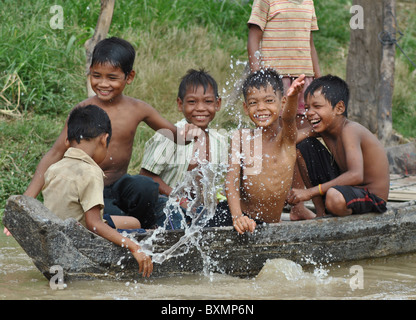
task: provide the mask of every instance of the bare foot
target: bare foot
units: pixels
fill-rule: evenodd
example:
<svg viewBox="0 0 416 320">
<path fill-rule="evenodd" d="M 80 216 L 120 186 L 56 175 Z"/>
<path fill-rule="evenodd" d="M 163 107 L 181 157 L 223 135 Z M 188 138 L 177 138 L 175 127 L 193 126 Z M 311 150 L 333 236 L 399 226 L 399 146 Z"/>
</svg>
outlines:
<svg viewBox="0 0 416 320">
<path fill-rule="evenodd" d="M 299 203 L 291 207 L 290 214 L 290 220 L 293 221 L 303 220 L 314 219 L 316 216 L 316 214 L 307 208 L 305 207 L 303 203 Z"/>
</svg>

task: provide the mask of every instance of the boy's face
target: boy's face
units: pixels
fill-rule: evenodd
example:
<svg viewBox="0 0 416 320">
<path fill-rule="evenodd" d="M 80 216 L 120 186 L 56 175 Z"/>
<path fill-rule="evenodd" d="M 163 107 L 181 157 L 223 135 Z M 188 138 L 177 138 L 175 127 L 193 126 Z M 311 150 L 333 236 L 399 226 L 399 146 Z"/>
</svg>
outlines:
<svg viewBox="0 0 416 320">
<path fill-rule="evenodd" d="M 247 92 L 246 98 L 244 102 L 244 109 L 246 113 L 254 123 L 258 127 L 267 127 L 274 123 L 278 120 L 279 115 L 281 108 L 281 98 L 280 93 L 274 92 L 273 88 L 269 84 L 266 88 L 262 87 L 258 89 L 254 87 L 249 88 Z"/>
<path fill-rule="evenodd" d="M 126 77 L 124 73 L 120 68 L 112 66 L 110 63 L 106 63 L 102 64 L 98 64 L 94 65 L 90 68 L 91 80 L 91 85 L 93 90 L 96 94 L 99 99 L 103 101 L 110 102 L 115 98 L 121 95 L 126 85 L 131 83 L 133 81 L 135 73 L 132 70 L 129 75 Z"/>
<path fill-rule="evenodd" d="M 210 122 L 214 119 L 216 112 L 220 110 L 221 104 L 221 99 L 216 97 L 212 88 L 213 87 L 209 86 L 204 94 L 204 87 L 200 85 L 196 87 L 188 87 L 185 95 L 183 99 L 177 98 L 178 110 L 183 113 L 187 121 L 199 127 L 203 130 L 207 128 Z"/>
<path fill-rule="evenodd" d="M 321 90 L 318 90 L 312 95 L 309 94 L 306 98 L 305 105 L 305 109 L 307 118 L 311 125 L 314 131 L 319 133 L 328 130 L 330 130 L 335 121 L 337 117 L 343 113 L 345 109 L 344 105 L 342 101 L 340 102 L 333 108 L 330 102 L 322 95 Z"/>
</svg>

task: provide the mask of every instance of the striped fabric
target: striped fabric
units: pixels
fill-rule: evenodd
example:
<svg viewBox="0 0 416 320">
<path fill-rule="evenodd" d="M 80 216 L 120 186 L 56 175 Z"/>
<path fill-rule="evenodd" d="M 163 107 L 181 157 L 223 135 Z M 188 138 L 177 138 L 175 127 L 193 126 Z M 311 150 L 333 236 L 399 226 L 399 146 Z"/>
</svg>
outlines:
<svg viewBox="0 0 416 320">
<path fill-rule="evenodd" d="M 159 176 L 165 183 L 174 188 L 178 182 L 182 181 L 188 169 L 190 162 L 194 155 L 193 154 L 194 142 L 184 145 L 178 145 L 159 133 L 156 133 L 153 137 L 146 142 L 144 153 L 142 161 L 141 167 Z M 228 158 L 228 137 L 217 130 L 209 129 L 210 162 L 213 164 L 227 164 Z M 187 122 L 184 118 L 175 125 L 179 128 L 184 127 Z"/>
<path fill-rule="evenodd" d="M 315 13 L 313 0 L 296 1 L 280 0 L 275 1 L 271 0 L 254 0 L 251 14 L 248 24 L 254 24 L 259 26 L 263 32 L 263 38 L 261 44 L 261 48 L 262 60 L 265 66 L 275 68 L 282 75 L 298 76 L 303 73 L 307 76 L 314 76 L 313 67 L 311 58 L 310 39 L 310 31 L 319 30 Z"/>
</svg>

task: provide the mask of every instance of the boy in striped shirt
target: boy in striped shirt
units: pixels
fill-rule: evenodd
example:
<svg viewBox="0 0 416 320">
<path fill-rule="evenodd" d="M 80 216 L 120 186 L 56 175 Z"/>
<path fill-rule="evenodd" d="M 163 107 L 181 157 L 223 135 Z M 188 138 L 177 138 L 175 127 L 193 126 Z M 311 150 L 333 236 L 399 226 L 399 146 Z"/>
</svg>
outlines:
<svg viewBox="0 0 416 320">
<path fill-rule="evenodd" d="M 218 94 L 218 87 L 216 81 L 205 70 L 194 70 L 192 69 L 183 77 L 179 87 L 177 101 L 178 111 L 183 113 L 184 118 L 175 125 L 179 128 L 184 127 L 188 122 L 202 129 L 201 134 L 198 139 L 187 145 L 180 145 L 174 143 L 164 135 L 160 133 L 156 133 L 146 144 L 142 161 L 140 174 L 146 176 L 150 177 L 159 184 L 159 193 L 165 196 L 169 196 L 175 186 L 184 179 L 186 172 L 192 170 L 197 167 L 199 163 L 209 162 L 213 165 L 222 163 L 226 164 L 228 160 L 228 137 L 215 130 L 209 129 L 209 125 L 221 107 L 221 99 Z M 181 199 L 180 202 L 182 206 L 186 207 L 186 199 Z M 176 220 L 174 229 L 178 228 L 178 222 Z"/>
</svg>

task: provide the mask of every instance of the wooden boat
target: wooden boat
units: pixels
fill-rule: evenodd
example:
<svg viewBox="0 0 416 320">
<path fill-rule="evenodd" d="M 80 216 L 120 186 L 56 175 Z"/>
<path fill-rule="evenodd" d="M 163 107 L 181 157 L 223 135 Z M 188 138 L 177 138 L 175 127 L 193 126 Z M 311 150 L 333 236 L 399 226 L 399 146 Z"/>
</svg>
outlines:
<svg viewBox="0 0 416 320">
<path fill-rule="evenodd" d="M 393 150 L 389 157 L 391 165 L 392 181 L 391 194 L 394 199 L 388 203 L 388 211 L 382 214 L 371 213 L 344 217 L 328 217 L 304 221 L 283 221 L 277 224 L 267 224 L 259 226 L 253 234 L 238 235 L 232 227 L 206 228 L 196 234 L 189 234 L 182 230 L 163 231 L 162 238 L 153 243 L 153 252 L 162 253 L 172 247 L 183 237 L 193 237 L 198 240 L 198 246 L 189 246 L 188 250 L 160 263 L 154 263 L 153 277 L 181 275 L 198 272 L 220 272 L 236 276 L 247 277 L 256 275 L 268 259 L 283 258 L 291 260 L 302 265 L 350 261 L 416 252 L 416 186 L 416 167 L 411 167 L 409 161 L 404 163 L 407 176 L 395 168 L 404 154 Z M 49 280 L 55 273 L 54 265 L 62 268 L 65 280 L 97 278 L 116 279 L 139 279 L 138 264 L 127 249 L 119 247 L 88 230 L 72 219 L 61 220 L 35 199 L 16 194 L 8 199 L 4 215 L 3 222 L 43 275 Z M 411 144 L 407 159 L 414 161 L 416 157 L 415 146 Z M 135 239 L 140 241 L 150 236 L 149 232 L 144 234 L 134 234 Z"/>
</svg>

